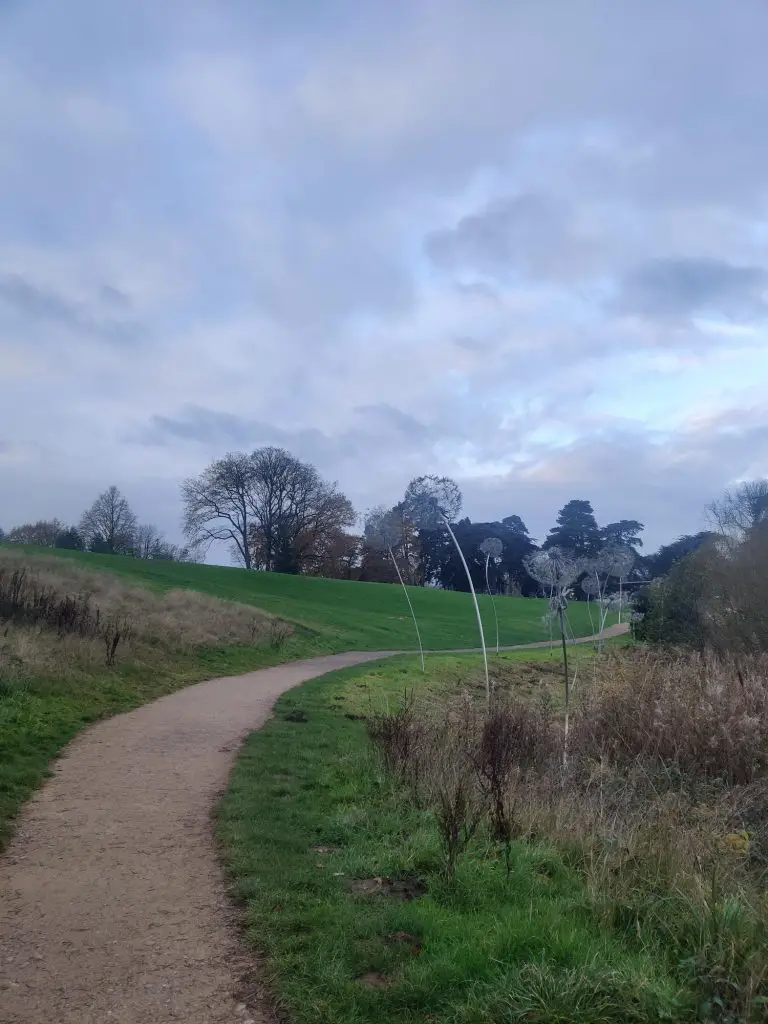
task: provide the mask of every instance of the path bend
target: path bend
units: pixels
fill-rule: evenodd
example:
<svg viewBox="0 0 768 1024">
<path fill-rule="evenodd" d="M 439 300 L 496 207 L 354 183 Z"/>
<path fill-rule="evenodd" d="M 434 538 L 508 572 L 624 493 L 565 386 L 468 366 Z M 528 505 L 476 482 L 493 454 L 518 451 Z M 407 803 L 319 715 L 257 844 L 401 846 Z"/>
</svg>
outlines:
<svg viewBox="0 0 768 1024">
<path fill-rule="evenodd" d="M 254 974 L 254 954 L 246 952 L 229 901 L 211 825 L 211 815 L 243 738 L 264 723 L 276 699 L 286 690 L 328 672 L 403 652 L 354 652 L 295 662 L 242 675 L 192 685 L 130 712 L 100 722 L 78 735 L 55 763 L 53 776 L 24 807 L 14 838 L 0 864 L 0 1024 L 265 1024 L 271 1020 Z"/>
</svg>

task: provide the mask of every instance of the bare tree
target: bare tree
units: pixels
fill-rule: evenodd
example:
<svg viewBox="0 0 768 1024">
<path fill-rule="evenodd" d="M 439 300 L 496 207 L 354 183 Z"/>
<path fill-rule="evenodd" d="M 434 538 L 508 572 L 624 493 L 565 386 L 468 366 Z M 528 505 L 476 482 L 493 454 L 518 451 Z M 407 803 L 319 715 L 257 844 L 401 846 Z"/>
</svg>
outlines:
<svg viewBox="0 0 768 1024">
<path fill-rule="evenodd" d="M 189 548 L 181 547 L 167 540 L 163 534 L 152 524 L 141 524 L 136 528 L 134 536 L 133 553 L 136 558 L 151 560 L 174 561 L 190 561 L 192 556 Z"/>
<path fill-rule="evenodd" d="M 709 505 L 707 511 L 709 520 L 726 539 L 740 541 L 751 531 L 761 524 L 768 521 L 768 479 L 741 483 L 735 490 L 726 491 L 722 497 Z"/>
<path fill-rule="evenodd" d="M 365 530 L 366 541 L 373 549 L 387 552 L 393 564 L 402 587 L 412 616 L 420 652 L 422 672 L 425 671 L 424 652 L 419 627 L 411 599 L 401 573 L 394 550 L 400 536 L 400 530 L 395 511 L 391 509 L 378 508 L 370 511 L 366 517 Z"/>
<path fill-rule="evenodd" d="M 251 470 L 246 505 L 250 519 L 248 535 L 253 561 L 267 571 L 301 572 L 305 570 L 315 551 L 327 537 L 353 525 L 357 518 L 350 500 L 339 491 L 336 484 L 324 481 L 315 467 L 296 458 L 284 449 L 266 446 L 251 455 Z"/>
<path fill-rule="evenodd" d="M 483 654 L 487 701 L 490 703 L 490 683 L 487 652 L 481 615 L 474 586 L 466 559 L 451 526 L 460 512 L 462 504 L 462 496 L 457 484 L 451 478 L 428 475 L 416 478 L 409 483 L 405 493 L 404 504 L 410 519 L 421 530 L 434 530 L 442 525 L 446 528 L 457 551 L 467 577 L 475 609 Z"/>
<path fill-rule="evenodd" d="M 231 543 L 236 558 L 247 570 L 252 567 L 249 534 L 251 522 L 250 500 L 254 477 L 254 469 L 252 457 L 242 453 L 229 453 L 223 458 L 214 461 L 197 477 L 188 478 L 182 485 L 183 518 L 182 523 L 183 529 L 193 548 L 206 549 L 213 541 L 227 541 Z"/>
<path fill-rule="evenodd" d="M 350 501 L 332 484 L 323 481 L 314 466 L 302 462 L 283 449 L 265 446 L 249 454 L 233 453 L 213 462 L 200 476 L 186 480 L 182 486 L 184 532 L 194 546 L 206 546 L 215 541 L 229 541 L 236 560 L 249 569 L 257 567 L 267 571 L 312 571 L 318 560 L 318 551 L 357 520 Z"/>
<path fill-rule="evenodd" d="M 11 529 L 7 537 L 8 542 L 18 544 L 26 544 L 47 547 L 55 547 L 58 539 L 67 529 L 64 523 L 55 518 L 49 521 L 41 520 L 34 523 L 25 523 Z"/>
<path fill-rule="evenodd" d="M 136 526 L 136 517 L 125 498 L 115 485 L 111 485 L 106 491 L 99 495 L 91 507 L 84 513 L 80 522 L 79 530 L 88 548 L 111 554 L 131 554 Z"/>
<path fill-rule="evenodd" d="M 162 536 L 156 527 L 150 524 L 141 524 L 137 526 L 134 535 L 134 543 L 133 548 L 135 557 L 142 559 L 151 559 L 156 556 L 154 554 L 162 540 Z"/>
<path fill-rule="evenodd" d="M 485 569 L 486 583 L 487 590 L 492 602 L 495 620 L 496 630 L 496 650 L 498 655 L 500 648 L 499 625 L 495 599 L 490 587 L 489 578 L 489 565 L 492 558 L 495 560 L 500 557 L 503 551 L 503 543 L 498 537 L 489 537 L 480 544 L 480 551 L 486 555 Z"/>
</svg>

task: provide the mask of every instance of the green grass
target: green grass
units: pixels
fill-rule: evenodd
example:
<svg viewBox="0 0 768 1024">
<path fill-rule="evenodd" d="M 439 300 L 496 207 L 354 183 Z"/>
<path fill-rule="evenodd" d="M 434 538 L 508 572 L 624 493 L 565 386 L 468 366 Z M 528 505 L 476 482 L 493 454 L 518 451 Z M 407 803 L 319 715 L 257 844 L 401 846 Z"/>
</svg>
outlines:
<svg viewBox="0 0 768 1024">
<path fill-rule="evenodd" d="M 412 650 L 417 648 L 412 622 L 401 587 L 387 584 L 363 583 L 258 572 L 229 567 L 148 561 L 123 557 L 37 549 L 25 550 L 71 558 L 83 567 L 106 570 L 126 577 L 132 582 L 165 589 L 181 587 L 197 590 L 221 598 L 252 604 L 314 632 L 317 650 Z M 409 589 L 426 649 L 442 650 L 480 646 L 471 595 L 416 587 Z M 542 622 L 547 602 L 538 599 L 498 597 L 501 645 L 512 645 L 549 638 L 549 629 Z M 586 635 L 592 632 L 585 603 L 573 602 L 568 611 L 574 635 Z M 488 645 L 495 645 L 495 627 L 491 600 L 486 596 L 479 597 Z"/>
<path fill-rule="evenodd" d="M 49 763 L 83 726 L 104 717 L 135 707 L 200 679 L 246 671 L 282 661 L 334 651 L 412 648 L 414 641 L 411 622 L 400 587 L 248 572 L 236 568 L 144 561 L 135 559 L 24 547 L 34 566 L 34 555 L 56 555 L 73 560 L 81 568 L 118 574 L 128 583 L 159 589 L 188 588 L 221 598 L 252 604 L 297 624 L 295 636 L 280 650 L 258 647 L 204 649 L 148 666 L 120 662 L 113 668 L 89 673 L 74 667 L 63 679 L 31 678 L 18 682 L 0 679 L 0 848 L 8 840 L 11 818 L 46 775 Z M 477 644 L 477 634 L 469 595 L 411 589 L 421 622 L 426 644 L 438 648 Z M 503 624 L 502 640 L 507 644 L 541 639 L 544 601 L 502 598 L 499 602 Z M 576 633 L 590 629 L 580 608 L 572 616 Z M 490 601 L 485 600 L 484 615 L 491 616 Z"/>
<path fill-rule="evenodd" d="M 596 1023 L 695 1019 L 689 1001 L 662 961 L 598 924 L 579 878 L 553 847 L 539 843 L 514 845 L 509 879 L 500 848 L 481 836 L 461 861 L 453 886 L 444 882 L 438 838 L 429 814 L 406 803 L 372 757 L 363 724 L 356 715 L 362 704 L 394 698 L 407 687 L 443 689 L 467 675 L 478 678 L 477 658 L 430 658 L 426 680 L 412 658 L 400 658 L 317 679 L 282 697 L 268 726 L 248 738 L 219 811 L 218 832 L 238 896 L 245 903 L 249 941 L 266 955 L 266 969 L 281 1009 L 297 1024 L 367 1024 L 432 1021 L 441 1024 L 499 1024 L 520 1021 Z M 426 885 L 426 895 L 410 903 L 350 892 L 348 880 L 377 876 L 416 878 Z M 548 653 L 505 655 L 496 671 L 501 675 L 521 660 L 532 661 L 531 676 L 547 669 Z M 373 990 L 358 978 L 375 971 L 386 977 L 387 987 Z M 298 707 L 307 718 L 300 723 L 285 716 Z M 336 852 L 317 854 L 315 845 L 335 846 Z M 400 931 L 412 937 L 403 942 L 387 939 Z"/>
</svg>

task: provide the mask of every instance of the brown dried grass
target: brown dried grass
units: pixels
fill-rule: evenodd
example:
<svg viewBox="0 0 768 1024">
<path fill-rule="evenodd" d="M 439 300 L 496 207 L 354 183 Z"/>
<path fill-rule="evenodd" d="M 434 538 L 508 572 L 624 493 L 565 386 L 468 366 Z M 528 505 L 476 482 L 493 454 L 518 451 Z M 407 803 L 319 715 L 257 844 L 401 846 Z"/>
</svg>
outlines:
<svg viewBox="0 0 768 1024">
<path fill-rule="evenodd" d="M 169 655 L 199 648 L 229 645 L 275 645 L 285 639 L 291 627 L 251 606 L 223 600 L 189 590 L 156 591 L 126 583 L 119 576 L 101 571 L 90 571 L 54 556 L 36 556 L 0 547 L 0 566 L 10 569 L 24 568 L 43 585 L 62 595 L 87 595 L 92 606 L 104 616 L 130 622 L 130 634 L 117 653 L 118 659 L 150 663 Z M 85 669 L 104 665 L 104 643 L 99 639 L 65 633 L 60 635 L 50 629 L 0 620 L 0 669 L 7 675 L 65 675 L 74 666 Z"/>
<path fill-rule="evenodd" d="M 768 657 L 760 655 L 736 659 L 704 654 L 659 654 L 627 650 L 595 660 L 572 714 L 565 762 L 563 712 L 544 701 L 497 690 L 489 710 L 475 696 L 471 673 L 465 698 L 409 705 L 371 723 L 371 734 L 391 771 L 411 785 L 436 818 L 451 873 L 475 826 L 478 798 L 482 798 L 489 836 L 505 842 L 508 867 L 510 836 L 554 842 L 585 878 L 590 906 L 606 925 L 667 953 L 683 976 L 694 979 L 713 1020 L 764 1021 L 768 1006 Z"/>
</svg>

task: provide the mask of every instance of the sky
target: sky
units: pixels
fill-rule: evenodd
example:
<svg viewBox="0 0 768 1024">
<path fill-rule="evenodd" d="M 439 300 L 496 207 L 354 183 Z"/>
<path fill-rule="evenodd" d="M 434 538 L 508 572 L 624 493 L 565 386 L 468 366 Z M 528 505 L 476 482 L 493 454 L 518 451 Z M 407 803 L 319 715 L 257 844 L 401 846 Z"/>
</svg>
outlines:
<svg viewBox="0 0 768 1024">
<path fill-rule="evenodd" d="M 0 0 L 0 526 L 54 516 L 74 522 L 100 491 L 116 483 L 144 520 L 180 540 L 179 482 L 224 453 L 273 443 L 317 464 L 360 508 L 397 501 L 412 476 L 434 472 L 457 478 L 474 521 L 519 514 L 541 539 L 567 499 L 591 499 L 600 523 L 635 517 L 646 524 L 646 550 L 704 527 L 704 506 L 728 485 L 768 474 L 768 68 L 768 7 L 763 0 L 649 0 L 634 4 L 603 0 L 162 0 Z"/>
</svg>

